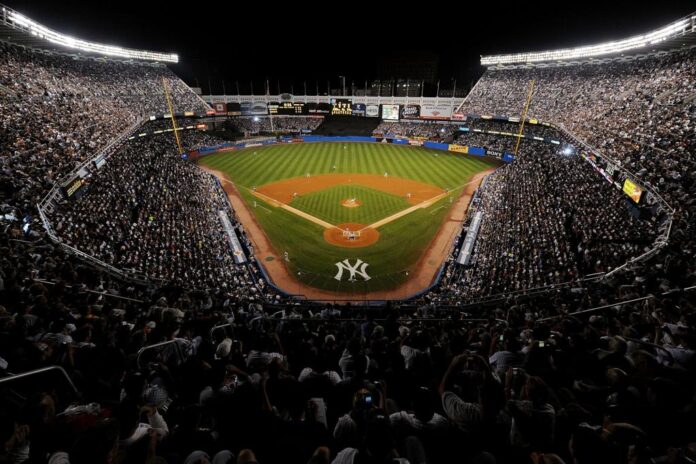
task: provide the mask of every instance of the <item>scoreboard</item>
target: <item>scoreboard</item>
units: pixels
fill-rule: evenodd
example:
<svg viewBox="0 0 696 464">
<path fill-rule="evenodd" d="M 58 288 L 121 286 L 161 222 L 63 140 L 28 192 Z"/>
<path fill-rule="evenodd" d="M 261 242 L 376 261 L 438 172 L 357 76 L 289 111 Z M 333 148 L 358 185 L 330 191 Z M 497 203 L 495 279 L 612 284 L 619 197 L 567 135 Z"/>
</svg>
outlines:
<svg viewBox="0 0 696 464">
<path fill-rule="evenodd" d="M 331 115 L 341 115 L 352 116 L 352 100 L 348 99 L 331 99 L 332 106 Z"/>
<path fill-rule="evenodd" d="M 279 104 L 277 110 L 277 114 L 282 115 L 300 115 L 305 114 L 305 104 L 302 102 L 290 102 L 286 101 Z"/>
</svg>

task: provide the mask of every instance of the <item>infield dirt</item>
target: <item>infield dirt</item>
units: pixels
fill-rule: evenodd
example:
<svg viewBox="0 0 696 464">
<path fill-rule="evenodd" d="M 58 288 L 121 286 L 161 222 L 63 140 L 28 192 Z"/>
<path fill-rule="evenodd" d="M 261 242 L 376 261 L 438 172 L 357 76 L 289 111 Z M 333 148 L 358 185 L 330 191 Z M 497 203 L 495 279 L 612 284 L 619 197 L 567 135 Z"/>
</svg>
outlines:
<svg viewBox="0 0 696 464">
<path fill-rule="evenodd" d="M 308 177 L 296 177 L 277 181 L 260 187 L 255 191 L 288 205 L 293 199 L 295 194 L 300 195 L 322 190 L 339 185 L 345 185 L 356 184 L 386 193 L 404 197 L 410 204 L 415 205 L 445 192 L 444 190 L 435 186 L 412 180 L 393 177 L 368 174 L 324 174 Z"/>
</svg>

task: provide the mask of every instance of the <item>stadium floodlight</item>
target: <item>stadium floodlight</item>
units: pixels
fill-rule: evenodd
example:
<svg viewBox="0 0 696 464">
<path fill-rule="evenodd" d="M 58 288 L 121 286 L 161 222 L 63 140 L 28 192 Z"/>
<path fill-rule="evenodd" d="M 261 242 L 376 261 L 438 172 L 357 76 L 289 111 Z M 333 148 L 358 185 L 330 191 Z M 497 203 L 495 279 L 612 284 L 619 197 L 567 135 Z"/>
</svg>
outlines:
<svg viewBox="0 0 696 464">
<path fill-rule="evenodd" d="M 117 46 L 102 44 L 83 40 L 59 33 L 42 25 L 23 15 L 11 9 L 6 9 L 3 7 L 8 22 L 16 28 L 29 33 L 34 36 L 65 47 L 89 53 L 93 53 L 113 57 L 141 60 L 174 63 L 178 63 L 178 55 L 140 50 L 130 49 Z"/>
<path fill-rule="evenodd" d="M 564 156 L 571 156 L 575 155 L 576 151 L 574 146 L 572 145 L 566 145 L 561 149 L 560 153 Z"/>
<path fill-rule="evenodd" d="M 622 40 L 608 42 L 594 45 L 550 51 L 501 55 L 482 56 L 480 61 L 482 66 L 488 66 L 510 64 L 520 64 L 588 58 L 615 54 L 638 49 L 648 46 L 655 45 L 665 41 L 696 30 L 696 13 L 654 31 Z"/>
</svg>

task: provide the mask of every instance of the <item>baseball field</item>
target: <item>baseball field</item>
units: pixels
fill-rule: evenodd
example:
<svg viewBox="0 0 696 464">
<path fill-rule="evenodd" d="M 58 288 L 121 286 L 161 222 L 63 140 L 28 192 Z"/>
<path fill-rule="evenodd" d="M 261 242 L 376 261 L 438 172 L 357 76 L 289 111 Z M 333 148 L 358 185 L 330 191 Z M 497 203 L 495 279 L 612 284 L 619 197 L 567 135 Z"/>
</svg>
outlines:
<svg viewBox="0 0 696 464">
<path fill-rule="evenodd" d="M 256 256 L 278 286 L 289 293 L 315 293 L 312 297 L 331 297 L 353 298 L 388 296 L 397 289 L 405 295 L 414 293 L 429 285 L 440 266 L 459 227 L 471 195 L 483 176 L 496 166 L 489 160 L 418 147 L 363 143 L 313 143 L 257 147 L 222 153 L 202 158 L 199 164 L 220 178 L 254 247 Z"/>
</svg>

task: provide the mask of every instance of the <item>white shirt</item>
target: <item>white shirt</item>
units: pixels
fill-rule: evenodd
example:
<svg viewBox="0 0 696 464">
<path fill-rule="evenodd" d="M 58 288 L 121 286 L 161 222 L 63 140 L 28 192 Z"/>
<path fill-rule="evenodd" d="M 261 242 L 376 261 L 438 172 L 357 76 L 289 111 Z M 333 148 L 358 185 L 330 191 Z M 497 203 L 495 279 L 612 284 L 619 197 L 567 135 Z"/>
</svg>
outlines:
<svg viewBox="0 0 696 464">
<path fill-rule="evenodd" d="M 415 430 L 422 431 L 442 430 L 448 426 L 448 422 L 446 418 L 436 413 L 433 416 L 428 422 L 423 422 L 414 415 L 405 411 L 399 411 L 401 412 L 394 413 L 389 416 L 393 427 L 405 426 L 409 426 Z"/>
<path fill-rule="evenodd" d="M 442 397 L 443 408 L 448 417 L 457 425 L 461 427 L 464 427 L 481 421 L 483 416 L 482 406 L 477 403 L 469 403 L 464 401 L 454 393 L 449 391 L 445 391 Z"/>
</svg>

